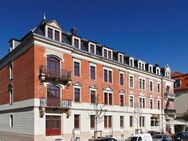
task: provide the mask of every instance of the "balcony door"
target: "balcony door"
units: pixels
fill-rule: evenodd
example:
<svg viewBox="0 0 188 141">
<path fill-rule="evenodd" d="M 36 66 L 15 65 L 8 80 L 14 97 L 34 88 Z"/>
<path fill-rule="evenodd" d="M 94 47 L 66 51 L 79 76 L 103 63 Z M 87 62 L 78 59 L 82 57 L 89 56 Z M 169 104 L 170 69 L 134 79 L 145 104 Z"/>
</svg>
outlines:
<svg viewBox="0 0 188 141">
<path fill-rule="evenodd" d="M 60 75 L 60 60 L 54 57 L 49 56 L 48 58 L 47 56 L 47 70 L 48 74 L 52 76 L 53 77 L 59 77 Z"/>
<path fill-rule="evenodd" d="M 59 107 L 60 105 L 60 88 L 54 85 L 48 85 L 47 88 L 47 105 L 50 107 Z"/>
</svg>

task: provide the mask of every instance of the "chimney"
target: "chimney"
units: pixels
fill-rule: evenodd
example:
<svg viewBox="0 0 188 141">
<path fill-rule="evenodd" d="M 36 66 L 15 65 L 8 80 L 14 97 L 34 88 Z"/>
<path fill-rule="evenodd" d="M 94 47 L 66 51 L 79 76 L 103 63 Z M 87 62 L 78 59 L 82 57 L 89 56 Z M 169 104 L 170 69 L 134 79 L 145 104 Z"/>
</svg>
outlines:
<svg viewBox="0 0 188 141">
<path fill-rule="evenodd" d="M 74 26 L 72 29 L 71 27 L 71 32 L 73 35 L 77 35 L 77 30 Z"/>
<path fill-rule="evenodd" d="M 9 47 L 9 52 L 13 51 L 21 42 L 19 40 L 15 39 L 11 39 L 9 42 L 10 48 Z"/>
</svg>

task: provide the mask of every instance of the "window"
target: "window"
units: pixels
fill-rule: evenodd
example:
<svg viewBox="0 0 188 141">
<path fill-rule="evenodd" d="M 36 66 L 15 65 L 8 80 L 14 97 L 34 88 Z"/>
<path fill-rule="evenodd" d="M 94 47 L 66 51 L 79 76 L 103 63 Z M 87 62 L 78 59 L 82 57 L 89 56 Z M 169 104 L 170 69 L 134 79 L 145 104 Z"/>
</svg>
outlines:
<svg viewBox="0 0 188 141">
<path fill-rule="evenodd" d="M 130 107 L 134 107 L 134 98 L 135 97 L 131 96 L 129 98 L 129 105 Z"/>
<path fill-rule="evenodd" d="M 9 119 L 10 117 L 10 126 L 12 129 L 13 125 L 13 115 L 10 115 Z"/>
<path fill-rule="evenodd" d="M 60 32 L 55 30 L 55 39 L 56 41 L 60 41 Z"/>
<path fill-rule="evenodd" d="M 107 58 L 108 59 L 112 60 L 112 50 L 105 48 L 103 48 L 103 57 Z"/>
<path fill-rule="evenodd" d="M 90 128 L 95 128 L 95 115 L 90 115 Z"/>
<path fill-rule="evenodd" d="M 156 74 L 159 75 L 160 75 L 160 68 L 157 67 L 156 70 Z"/>
<path fill-rule="evenodd" d="M 120 116 L 120 128 L 123 128 L 124 126 L 124 116 Z"/>
<path fill-rule="evenodd" d="M 118 54 L 118 60 L 120 63 L 124 63 L 124 55 L 122 54 Z"/>
<path fill-rule="evenodd" d="M 53 38 L 53 29 L 52 28 L 48 28 L 48 38 L 54 39 Z"/>
<path fill-rule="evenodd" d="M 130 119 L 129 124 L 130 122 L 130 127 L 133 127 L 133 116 L 130 116 L 130 117 L 129 121 Z"/>
<path fill-rule="evenodd" d="M 150 81 L 150 92 L 153 92 L 153 81 Z"/>
<path fill-rule="evenodd" d="M 77 102 L 81 102 L 81 97 L 80 94 L 81 96 L 80 92 L 80 88 L 74 88 L 74 101 Z"/>
<path fill-rule="evenodd" d="M 146 85 L 146 83 L 145 79 L 141 78 L 139 80 L 139 86 L 140 90 L 145 90 L 146 86 L 145 88 Z"/>
<path fill-rule="evenodd" d="M 159 118 L 155 116 L 152 116 L 150 120 L 151 121 L 150 126 L 151 124 L 151 127 L 159 126 Z"/>
<path fill-rule="evenodd" d="M 180 80 L 175 80 L 174 84 L 174 88 L 176 88 L 180 87 Z"/>
<path fill-rule="evenodd" d="M 104 74 L 103 72 L 104 78 L 104 82 L 107 82 L 112 83 L 112 70 L 104 69 Z"/>
<path fill-rule="evenodd" d="M 79 129 L 80 127 L 80 115 L 76 115 L 78 114 L 74 115 L 74 127 L 75 129 Z"/>
<path fill-rule="evenodd" d="M 94 90 L 90 90 L 90 102 L 94 104 L 96 100 L 96 91 Z"/>
<path fill-rule="evenodd" d="M 13 78 L 13 62 L 10 62 L 9 67 L 9 79 L 12 80 Z"/>
<path fill-rule="evenodd" d="M 139 107 L 141 108 L 145 108 L 145 103 L 146 105 L 145 101 L 145 98 L 144 97 L 140 97 L 139 100 Z"/>
<path fill-rule="evenodd" d="M 104 104 L 107 105 L 112 105 L 112 93 L 106 92 L 104 92 Z"/>
<path fill-rule="evenodd" d="M 74 37 L 74 47 L 79 48 L 80 48 L 79 41 L 79 39 L 75 39 Z"/>
<path fill-rule="evenodd" d="M 104 116 L 104 128 L 112 128 L 112 116 Z"/>
<path fill-rule="evenodd" d="M 124 75 L 125 74 L 121 73 L 119 75 L 119 81 L 120 85 L 124 85 Z"/>
<path fill-rule="evenodd" d="M 112 53 L 109 49 L 108 54 L 108 59 L 110 59 L 111 61 L 112 57 Z"/>
<path fill-rule="evenodd" d="M 92 43 L 89 43 L 89 52 L 93 54 L 96 54 L 96 45 Z"/>
<path fill-rule="evenodd" d="M 9 99 L 9 103 L 10 105 L 13 104 L 13 85 L 11 84 L 8 85 Z"/>
<path fill-rule="evenodd" d="M 91 80 L 95 80 L 96 79 L 95 76 L 96 72 L 94 71 L 96 71 L 95 66 L 91 65 L 90 66 L 90 78 Z"/>
<path fill-rule="evenodd" d="M 47 115 L 46 118 L 46 135 L 49 136 L 56 135 L 60 135 L 61 133 L 61 116 L 53 116 Z"/>
<path fill-rule="evenodd" d="M 153 109 L 153 99 L 150 99 L 150 109 Z"/>
<path fill-rule="evenodd" d="M 133 76 L 129 76 L 129 86 L 132 88 L 134 88 L 134 77 Z"/>
<path fill-rule="evenodd" d="M 74 61 L 74 76 L 80 76 L 80 62 L 78 62 Z"/>
<path fill-rule="evenodd" d="M 134 67 L 134 60 L 135 59 L 131 58 L 129 60 L 129 65 L 133 67 Z"/>
<path fill-rule="evenodd" d="M 153 66 L 151 65 L 149 65 L 149 72 L 153 73 Z"/>
<path fill-rule="evenodd" d="M 140 127 L 144 127 L 145 125 L 145 117 L 144 116 L 140 116 L 139 119 L 139 125 Z"/>
<path fill-rule="evenodd" d="M 47 59 L 47 69 L 48 75 L 52 76 L 53 77 L 59 77 L 60 75 L 60 60 L 54 57 L 50 56 L 48 56 Z"/>
<path fill-rule="evenodd" d="M 161 109 L 161 103 L 159 99 L 157 102 L 158 111 L 159 110 Z"/>
<path fill-rule="evenodd" d="M 120 106 L 124 106 L 124 94 L 120 94 Z"/>
<path fill-rule="evenodd" d="M 161 87 L 160 83 L 157 83 L 157 92 L 160 93 L 161 91 Z"/>
<path fill-rule="evenodd" d="M 53 107 L 60 106 L 60 88 L 55 85 L 49 85 L 51 84 L 47 85 L 47 100 L 48 98 L 47 105 L 49 106 L 53 106 L 51 107 L 55 106 Z"/>
</svg>

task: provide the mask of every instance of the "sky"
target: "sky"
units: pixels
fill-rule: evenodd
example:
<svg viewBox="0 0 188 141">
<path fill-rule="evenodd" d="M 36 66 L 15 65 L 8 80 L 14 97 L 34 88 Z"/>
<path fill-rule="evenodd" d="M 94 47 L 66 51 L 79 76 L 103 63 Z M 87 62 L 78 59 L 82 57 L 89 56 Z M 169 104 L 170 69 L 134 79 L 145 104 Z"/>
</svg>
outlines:
<svg viewBox="0 0 188 141">
<path fill-rule="evenodd" d="M 45 13 L 47 20 L 51 20 L 55 19 L 61 26 L 63 30 L 68 31 L 73 27 L 76 27 L 78 33 L 81 37 L 95 41 L 119 51 L 136 58 L 152 64 L 158 64 L 162 67 L 168 63 L 172 71 L 177 71 L 185 73 L 188 72 L 188 0 L 52 0 L 0 0 L 0 59 L 8 53 L 9 46 L 8 41 L 12 38 L 20 39 L 25 35 L 33 28 L 39 24 L 43 17 L 43 13 Z"/>
</svg>

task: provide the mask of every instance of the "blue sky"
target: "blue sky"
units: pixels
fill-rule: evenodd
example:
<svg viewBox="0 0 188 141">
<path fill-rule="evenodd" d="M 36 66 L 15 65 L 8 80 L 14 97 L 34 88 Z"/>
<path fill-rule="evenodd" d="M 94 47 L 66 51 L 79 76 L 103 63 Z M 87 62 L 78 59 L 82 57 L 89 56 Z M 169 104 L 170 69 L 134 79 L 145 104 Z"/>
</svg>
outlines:
<svg viewBox="0 0 188 141">
<path fill-rule="evenodd" d="M 31 1 L 21 0 L 14 1 L 8 0 L 1 0 L 0 5 L 0 57 L 2 58 L 8 51 L 9 46 L 8 41 L 13 37 L 20 39 L 23 36 L 38 24 L 42 18 L 45 11 L 48 20 L 55 19 L 60 24 L 65 31 L 69 31 L 71 27 L 76 27 L 79 35 L 85 38 L 99 42 L 116 50 L 124 52 L 127 54 L 153 64 L 157 63 L 162 66 L 169 64 L 173 71 L 188 72 L 188 26 L 188 1 L 184 0 L 52 0 L 54 1 L 46 0 L 29 0 Z"/>
</svg>

